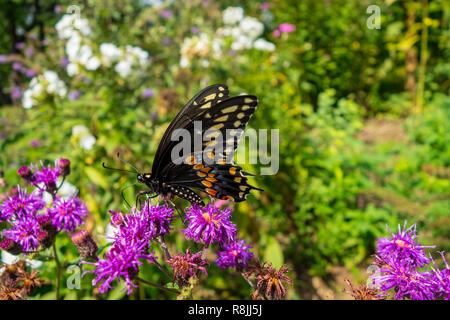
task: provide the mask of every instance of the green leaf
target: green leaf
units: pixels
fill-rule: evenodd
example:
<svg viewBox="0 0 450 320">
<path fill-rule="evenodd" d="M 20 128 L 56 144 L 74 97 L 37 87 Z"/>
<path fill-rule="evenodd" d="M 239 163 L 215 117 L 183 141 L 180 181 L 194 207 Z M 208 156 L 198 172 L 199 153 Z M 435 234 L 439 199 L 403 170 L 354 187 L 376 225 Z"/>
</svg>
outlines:
<svg viewBox="0 0 450 320">
<path fill-rule="evenodd" d="M 282 250 L 279 244 L 275 238 L 273 237 L 269 237 L 267 242 L 267 246 L 265 251 L 264 254 L 264 261 L 269 262 L 271 262 L 274 267 L 278 269 L 279 268 L 283 265 L 284 261 Z"/>
<path fill-rule="evenodd" d="M 92 167 L 85 167 L 85 169 L 84 170 L 89 179 L 94 183 L 101 186 L 103 189 L 107 189 L 108 187 L 108 183 L 106 179 L 102 173 L 96 169 Z"/>
</svg>

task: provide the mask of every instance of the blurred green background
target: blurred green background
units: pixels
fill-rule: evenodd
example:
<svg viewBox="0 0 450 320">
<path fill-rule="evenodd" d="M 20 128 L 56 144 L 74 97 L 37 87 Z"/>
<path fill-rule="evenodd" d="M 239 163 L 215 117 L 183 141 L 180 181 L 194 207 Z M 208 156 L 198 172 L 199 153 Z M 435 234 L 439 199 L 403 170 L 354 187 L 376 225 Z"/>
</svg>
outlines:
<svg viewBox="0 0 450 320">
<path fill-rule="evenodd" d="M 288 288 L 288 299 L 347 299 L 342 292 L 345 277 L 357 281 L 367 278 L 367 268 L 378 237 L 385 235 L 386 224 L 394 229 L 406 219 L 408 224 L 417 223 L 422 245 L 437 245 L 436 251 L 450 248 L 450 100 L 449 96 L 450 72 L 450 3 L 446 1 L 305 0 L 235 1 L 192 0 L 186 1 L 129 0 L 117 1 L 85 1 L 0 0 L 0 166 L 4 173 L 2 192 L 20 182 L 16 173 L 19 166 L 64 157 L 72 161 L 72 172 L 67 181 L 77 187 L 90 212 L 86 225 L 102 245 L 109 220 L 108 210 L 120 210 L 123 205 L 119 189 L 136 181 L 134 176 L 103 170 L 101 162 L 122 168 L 115 156 L 118 152 L 142 171 L 149 171 L 159 140 L 176 112 L 198 91 L 209 84 L 226 83 L 233 96 L 244 92 L 259 97 L 259 108 L 247 126 L 256 129 L 280 129 L 280 168 L 277 174 L 252 178 L 253 184 L 265 190 L 234 206 L 233 220 L 240 228 L 239 235 L 252 242 L 256 255 L 278 267 L 286 263 L 294 285 Z M 244 279 L 230 270 L 223 271 L 213 265 L 193 296 L 199 299 L 248 299 L 250 290 Z M 82 279 L 80 290 L 61 289 L 64 299 L 127 299 L 120 286 L 106 295 L 100 295 L 91 287 L 89 275 Z M 78 7 L 81 21 L 76 37 L 67 37 L 63 18 L 68 10 L 77 14 Z M 78 255 L 68 236 L 58 239 L 59 250 L 65 261 L 75 261 Z M 141 288 L 127 298 L 167 299 L 168 295 L 153 288 Z M 179 231 L 171 236 L 172 250 L 181 251 L 190 246 Z M 45 284 L 32 299 L 54 298 L 53 285 Z M 156 267 L 146 266 L 141 277 L 156 282 L 161 277 Z M 39 268 L 41 277 L 52 280 L 55 276 L 54 261 Z M 366 11 L 370 5 L 379 6 L 380 21 Z M 118 59 L 114 52 L 132 52 L 130 60 Z M 243 165 L 246 171 L 259 173 L 259 165 Z M 139 188 L 127 188 L 127 199 L 133 199 Z M 74 53 L 73 40 L 81 48 Z"/>
</svg>

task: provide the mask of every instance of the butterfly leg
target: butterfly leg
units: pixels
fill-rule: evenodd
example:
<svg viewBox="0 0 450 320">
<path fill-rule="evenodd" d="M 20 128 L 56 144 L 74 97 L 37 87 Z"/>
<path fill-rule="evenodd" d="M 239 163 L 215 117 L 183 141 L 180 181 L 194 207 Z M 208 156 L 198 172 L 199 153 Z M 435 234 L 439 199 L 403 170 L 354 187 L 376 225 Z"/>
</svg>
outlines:
<svg viewBox="0 0 450 320">
<path fill-rule="evenodd" d="M 141 196 L 153 193 L 153 191 L 141 191 L 137 194 L 136 201 L 136 207 L 139 203 L 139 207 L 141 207 L 141 203 L 140 198 Z M 156 194 L 155 195 L 150 197 L 149 199 L 155 198 L 155 197 L 159 195 Z"/>
</svg>

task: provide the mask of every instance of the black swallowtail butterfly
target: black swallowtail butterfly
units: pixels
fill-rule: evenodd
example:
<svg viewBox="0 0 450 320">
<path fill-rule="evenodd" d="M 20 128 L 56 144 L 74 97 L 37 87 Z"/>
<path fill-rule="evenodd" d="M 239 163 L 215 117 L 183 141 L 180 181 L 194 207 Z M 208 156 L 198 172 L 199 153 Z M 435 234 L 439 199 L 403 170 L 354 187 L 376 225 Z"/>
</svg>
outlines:
<svg viewBox="0 0 450 320">
<path fill-rule="evenodd" d="M 172 121 L 165 132 L 156 151 L 151 173 L 138 173 L 137 178 L 138 182 L 146 185 L 150 190 L 142 192 L 138 195 L 154 193 L 169 199 L 176 196 L 203 206 L 204 204 L 200 196 L 190 188 L 197 189 L 215 198 L 225 200 L 230 199 L 236 202 L 244 201 L 252 189 L 264 191 L 247 183 L 247 178 L 250 174 L 243 172 L 241 167 L 235 165 L 232 160 L 242 134 L 250 118 L 256 110 L 258 99 L 252 95 L 244 95 L 229 97 L 228 87 L 222 84 L 217 84 L 206 87 L 194 96 L 181 110 Z M 195 121 L 200 121 L 202 129 L 198 132 L 202 137 L 209 132 L 210 141 L 202 142 L 199 151 L 194 148 L 192 152 L 177 161 L 173 158 L 172 151 L 179 141 L 173 141 L 172 134 L 178 129 L 184 129 L 193 136 L 196 132 Z M 232 140 L 222 141 L 222 148 L 218 148 L 219 139 L 211 139 L 218 136 L 224 137 L 231 133 Z M 214 153 L 216 149 L 224 150 L 218 154 Z"/>
</svg>

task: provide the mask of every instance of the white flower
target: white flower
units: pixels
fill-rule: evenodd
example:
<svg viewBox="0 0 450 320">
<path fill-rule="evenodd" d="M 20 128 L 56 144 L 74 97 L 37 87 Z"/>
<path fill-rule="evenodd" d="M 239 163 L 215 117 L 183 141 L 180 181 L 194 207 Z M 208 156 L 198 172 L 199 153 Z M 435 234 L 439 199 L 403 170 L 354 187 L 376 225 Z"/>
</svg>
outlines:
<svg viewBox="0 0 450 320">
<path fill-rule="evenodd" d="M 240 22 L 239 26 L 243 33 L 244 33 L 253 40 L 260 36 L 263 32 L 264 28 L 263 24 L 255 18 L 251 17 L 246 17 Z"/>
<path fill-rule="evenodd" d="M 240 35 L 236 40 L 236 41 L 232 43 L 231 48 L 236 51 L 244 49 L 250 49 L 252 44 L 252 39 L 245 35 Z"/>
<path fill-rule="evenodd" d="M 80 72 L 78 65 L 74 63 L 69 63 L 66 68 L 67 74 L 70 76 L 74 76 Z"/>
<path fill-rule="evenodd" d="M 68 57 L 70 61 L 74 61 L 77 60 L 78 53 L 80 49 L 81 41 L 81 39 L 79 35 L 77 34 L 75 34 L 67 41 L 66 46 L 66 52 Z"/>
<path fill-rule="evenodd" d="M 73 185 L 66 181 L 62 184 L 62 185 L 60 189 L 58 190 L 61 195 L 64 199 L 66 199 L 71 196 L 75 194 L 76 191 L 77 193 L 77 188 Z M 57 185 L 60 185 L 62 180 L 60 179 L 57 183 Z"/>
<path fill-rule="evenodd" d="M 142 48 L 130 46 L 126 46 L 126 52 L 136 57 L 140 64 L 141 65 L 143 66 L 148 64 L 149 54 L 147 51 L 140 49 Z"/>
<path fill-rule="evenodd" d="M 19 256 L 13 255 L 9 253 L 6 251 L 2 250 L 1 259 L 4 264 L 6 264 L 11 265 L 16 263 L 20 260 Z M 35 260 L 25 259 L 28 265 L 30 265 L 31 268 L 39 268 L 42 264 L 42 262 L 38 260 Z M 3 267 L 1 270 L 1 274 L 3 271 Z"/>
<path fill-rule="evenodd" d="M 93 136 L 89 134 L 90 135 L 85 135 L 80 138 L 80 142 L 79 143 L 82 148 L 86 150 L 91 150 L 94 145 L 96 141 L 96 138 Z"/>
<path fill-rule="evenodd" d="M 58 22 L 55 26 L 57 31 L 59 39 L 68 39 L 70 38 L 79 31 L 82 35 L 87 36 L 91 34 L 91 30 L 87 19 L 77 18 L 76 15 L 69 14 L 65 14 Z"/>
<path fill-rule="evenodd" d="M 244 11 L 243 8 L 239 7 L 227 7 L 229 8 L 225 9 L 222 16 L 224 24 L 226 24 L 230 25 L 235 24 L 243 19 L 244 15 Z"/>
<path fill-rule="evenodd" d="M 275 49 L 275 45 L 272 43 L 261 38 L 259 39 L 258 39 L 253 43 L 253 47 L 256 49 L 261 50 L 274 51 Z"/>
<path fill-rule="evenodd" d="M 110 66 L 113 63 L 117 62 L 122 57 L 122 53 L 120 49 L 113 44 L 111 43 L 102 43 L 100 46 L 100 50 L 102 63 L 106 66 Z"/>
<path fill-rule="evenodd" d="M 122 77 L 127 77 L 131 72 L 131 64 L 129 61 L 123 60 L 124 61 L 120 61 L 115 67 L 115 71 Z"/>
<path fill-rule="evenodd" d="M 114 241 L 115 234 L 119 231 L 117 227 L 112 226 L 109 222 L 106 227 L 105 233 L 104 237 L 106 242 L 111 243 Z"/>
<path fill-rule="evenodd" d="M 100 60 L 96 57 L 92 57 L 87 61 L 86 65 L 86 69 L 89 70 L 94 70 L 98 69 L 98 68 L 101 64 Z"/>
<path fill-rule="evenodd" d="M 34 104 L 35 103 L 34 98 L 35 98 L 41 94 L 43 90 L 38 78 L 39 77 L 33 77 L 30 82 L 29 84 L 29 88 L 24 91 L 22 101 L 23 107 L 27 109 L 31 108 Z"/>
<path fill-rule="evenodd" d="M 92 49 L 89 45 L 85 44 L 83 45 L 82 45 L 79 51 L 79 54 L 76 60 L 82 64 L 82 65 L 86 65 L 87 61 L 91 58 L 93 53 Z"/>
<path fill-rule="evenodd" d="M 84 134 L 85 133 L 89 133 L 89 129 L 84 125 L 76 125 L 72 127 L 72 134 L 73 136 L 78 135 Z"/>
<path fill-rule="evenodd" d="M 33 104 L 34 104 L 32 94 L 32 90 L 30 89 L 26 89 L 23 94 L 22 103 L 23 107 L 26 109 L 32 108 Z"/>
<path fill-rule="evenodd" d="M 48 84 L 46 88 L 47 93 L 52 94 L 57 94 L 61 97 L 64 97 L 67 93 L 67 89 L 64 82 L 63 81 L 59 79 L 58 75 L 53 71 L 46 70 L 43 74 L 44 79 L 48 82 Z"/>
<path fill-rule="evenodd" d="M 189 61 L 187 57 L 182 57 L 180 60 L 180 65 L 183 69 L 184 68 L 188 67 L 189 63 Z"/>
</svg>

